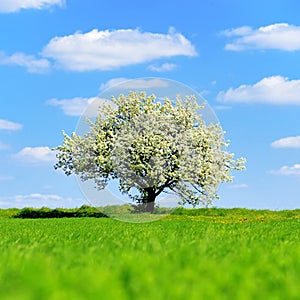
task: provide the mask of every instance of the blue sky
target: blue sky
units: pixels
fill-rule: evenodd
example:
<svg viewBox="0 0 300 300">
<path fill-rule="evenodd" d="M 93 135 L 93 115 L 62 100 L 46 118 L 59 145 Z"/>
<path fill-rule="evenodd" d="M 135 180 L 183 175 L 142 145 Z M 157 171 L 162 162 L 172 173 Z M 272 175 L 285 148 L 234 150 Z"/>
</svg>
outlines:
<svg viewBox="0 0 300 300">
<path fill-rule="evenodd" d="M 230 151 L 247 158 L 247 171 L 236 173 L 233 183 L 220 186 L 219 193 L 222 198 L 214 203 L 220 207 L 239 207 L 277 209 L 292 209 L 300 207 L 300 75 L 299 71 L 300 41 L 299 2 L 295 0 L 253 1 L 198 1 L 194 0 L 178 1 L 154 1 L 31 0 L 2 0 L 0 4 L 0 102 L 0 208 L 32 206 L 66 207 L 79 206 L 87 203 L 78 186 L 74 177 L 67 177 L 53 169 L 55 158 L 50 149 L 62 143 L 62 129 L 69 133 L 75 130 L 80 114 L 89 102 L 107 88 L 123 79 L 131 79 L 149 77 L 162 77 L 181 82 L 201 94 L 215 111 L 228 138 L 231 142 Z"/>
</svg>

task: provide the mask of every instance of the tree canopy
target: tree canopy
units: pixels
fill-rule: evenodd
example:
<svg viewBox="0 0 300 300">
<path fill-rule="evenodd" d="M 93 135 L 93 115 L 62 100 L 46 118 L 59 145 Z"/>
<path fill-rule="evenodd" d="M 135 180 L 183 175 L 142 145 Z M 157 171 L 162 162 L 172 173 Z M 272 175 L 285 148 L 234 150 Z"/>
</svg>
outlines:
<svg viewBox="0 0 300 300">
<path fill-rule="evenodd" d="M 119 188 L 121 192 L 128 195 L 135 202 L 143 205 L 146 211 L 153 212 L 155 200 L 161 193 L 173 193 L 180 197 L 180 204 L 188 203 L 194 206 L 201 204 L 207 205 L 212 203 L 213 199 L 218 198 L 217 189 L 220 183 L 232 181 L 232 171 L 245 169 L 245 158 L 234 160 L 234 154 L 225 150 L 230 143 L 224 139 L 224 132 L 219 124 L 205 124 L 200 113 L 203 106 L 198 105 L 193 95 L 188 95 L 182 99 L 178 96 L 175 102 L 167 98 L 160 100 L 154 95 L 147 96 L 145 92 L 131 92 L 127 95 L 120 94 L 117 98 L 112 97 L 111 105 L 106 104 L 99 107 L 99 113 L 94 121 L 89 120 L 89 131 L 81 136 L 74 133 L 70 136 L 63 132 L 64 137 L 63 144 L 57 147 L 57 162 L 54 168 L 61 168 L 67 176 L 73 173 L 79 176 L 82 181 L 93 180 L 96 188 L 100 190 L 105 188 L 109 180 L 117 179 L 119 183 Z"/>
</svg>

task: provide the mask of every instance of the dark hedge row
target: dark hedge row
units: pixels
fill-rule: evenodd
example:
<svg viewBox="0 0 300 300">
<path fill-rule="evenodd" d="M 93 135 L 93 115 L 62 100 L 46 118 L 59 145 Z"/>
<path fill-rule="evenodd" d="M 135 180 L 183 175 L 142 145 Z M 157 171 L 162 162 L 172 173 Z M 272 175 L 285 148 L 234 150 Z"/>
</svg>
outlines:
<svg viewBox="0 0 300 300">
<path fill-rule="evenodd" d="M 132 205 L 114 206 L 108 206 L 104 208 L 104 213 L 94 207 L 84 205 L 79 208 L 60 208 L 52 209 L 44 207 L 42 208 L 27 208 L 19 209 L 15 208 L 5 209 L 0 209 L 0 218 L 22 218 L 26 219 L 49 218 L 79 218 L 83 217 L 106 218 L 115 213 L 120 214 L 128 214 L 137 213 L 137 212 Z M 164 215 L 169 214 L 175 215 L 203 217 L 240 217 L 245 216 L 253 218 L 261 217 L 290 218 L 300 218 L 300 209 L 275 211 L 269 210 L 255 210 L 240 208 L 234 208 L 230 209 L 222 208 L 206 208 L 194 209 L 178 208 L 174 210 L 169 208 L 160 208 L 156 207 L 154 213 L 156 214 L 160 214 Z"/>
<path fill-rule="evenodd" d="M 100 218 L 107 217 L 107 216 L 94 207 L 84 205 L 79 208 L 70 209 L 56 208 L 57 209 L 43 208 L 38 209 L 36 208 L 24 208 L 19 210 L 13 217 L 16 218 L 33 219 L 42 218 L 60 218 L 89 217 Z"/>
</svg>

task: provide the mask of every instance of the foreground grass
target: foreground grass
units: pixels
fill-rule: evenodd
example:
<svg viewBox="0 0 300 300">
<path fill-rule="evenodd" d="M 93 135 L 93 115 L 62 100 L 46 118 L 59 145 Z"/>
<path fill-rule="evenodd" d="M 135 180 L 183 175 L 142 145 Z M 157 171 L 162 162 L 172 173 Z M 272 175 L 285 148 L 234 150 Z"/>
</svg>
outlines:
<svg viewBox="0 0 300 300">
<path fill-rule="evenodd" d="M 187 215 L 176 215 L 151 223 L 133 224 L 105 218 L 20 219 L 0 218 L 0 299 L 164 299 L 300 299 L 300 225 L 299 212 L 287 212 L 279 214 L 250 212 L 239 210 L 226 215 L 227 211 L 208 210 L 205 214 L 203 210 Z"/>
</svg>

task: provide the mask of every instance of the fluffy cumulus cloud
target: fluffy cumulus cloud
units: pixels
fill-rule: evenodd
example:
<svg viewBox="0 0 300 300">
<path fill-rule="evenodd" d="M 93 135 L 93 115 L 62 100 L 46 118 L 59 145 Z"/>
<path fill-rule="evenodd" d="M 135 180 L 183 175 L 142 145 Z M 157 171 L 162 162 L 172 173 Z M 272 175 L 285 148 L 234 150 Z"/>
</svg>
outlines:
<svg viewBox="0 0 300 300">
<path fill-rule="evenodd" d="M 53 59 L 58 67 L 69 70 L 76 71 L 103 70 L 112 70 L 123 66 L 127 66 L 150 61 L 157 59 L 171 57 L 180 55 L 189 56 L 195 56 L 197 53 L 194 47 L 188 39 L 181 34 L 176 32 L 172 29 L 166 34 L 143 32 L 137 29 L 127 29 L 111 30 L 100 31 L 96 29 L 86 33 L 77 32 L 74 34 L 67 36 L 53 38 L 43 49 L 42 56 Z"/>
<path fill-rule="evenodd" d="M 13 155 L 14 158 L 22 161 L 26 163 L 35 164 L 46 163 L 55 162 L 56 156 L 55 152 L 50 149 L 49 147 L 45 146 L 41 147 L 26 147 L 17 153 Z"/>
<path fill-rule="evenodd" d="M 278 170 L 276 171 L 272 171 L 271 173 L 276 174 L 287 176 L 292 175 L 296 176 L 300 176 L 300 164 L 295 164 L 292 166 L 283 166 Z"/>
<path fill-rule="evenodd" d="M 274 141 L 271 145 L 272 147 L 277 148 L 300 148 L 300 136 L 295 136 L 291 137 L 287 137 Z"/>
<path fill-rule="evenodd" d="M 65 0 L 1 0 L 0 3 L 0 12 L 5 13 L 11 13 L 20 11 L 22 9 L 43 9 L 48 8 L 54 5 L 62 6 L 65 4 Z"/>
<path fill-rule="evenodd" d="M 300 50 L 300 26 L 296 26 L 285 23 L 278 23 L 270 25 L 261 27 L 256 29 L 246 26 L 228 30 L 224 31 L 223 34 L 234 39 L 231 43 L 226 44 L 225 48 L 226 50 L 239 51 L 251 49 L 275 49 L 287 51 L 291 51 Z"/>
<path fill-rule="evenodd" d="M 2 52 L 0 52 L 0 65 L 14 65 L 24 67 L 26 68 L 28 72 L 33 73 L 44 73 L 50 70 L 51 65 L 49 61 L 47 59 L 43 58 L 35 58 L 35 57 L 31 55 L 27 55 L 23 53 L 17 53 L 13 54 L 10 56 L 8 56 Z"/>
<path fill-rule="evenodd" d="M 14 131 L 22 129 L 23 126 L 21 124 L 6 120 L 2 119 L 0 119 L 0 130 L 5 130 Z"/>
<path fill-rule="evenodd" d="M 289 78 L 280 76 L 270 76 L 272 77 L 267 77 L 252 85 L 242 85 L 237 88 L 230 88 L 226 91 L 221 91 L 216 98 L 220 101 L 225 102 L 256 103 L 263 103 L 283 105 L 300 105 L 300 80 L 290 80 Z"/>
<path fill-rule="evenodd" d="M 176 64 L 168 63 L 164 63 L 160 65 L 151 65 L 147 68 L 151 71 L 158 72 L 168 72 L 173 70 L 177 68 Z"/>
</svg>

